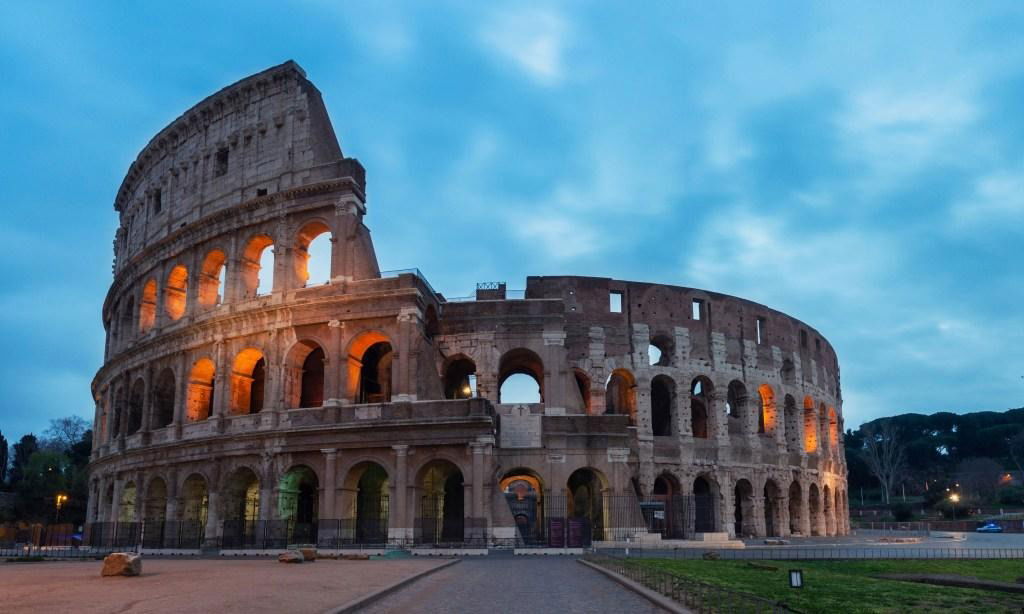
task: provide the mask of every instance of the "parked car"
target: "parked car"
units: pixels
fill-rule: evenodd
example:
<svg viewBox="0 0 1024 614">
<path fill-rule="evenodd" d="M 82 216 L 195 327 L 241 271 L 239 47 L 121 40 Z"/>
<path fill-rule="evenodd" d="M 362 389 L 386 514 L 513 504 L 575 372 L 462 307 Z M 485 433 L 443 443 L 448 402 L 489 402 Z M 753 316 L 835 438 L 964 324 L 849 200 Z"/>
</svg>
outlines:
<svg viewBox="0 0 1024 614">
<path fill-rule="evenodd" d="M 989 522 L 977 528 L 976 527 L 976 532 L 983 533 L 1003 533 L 1003 528 L 999 525 L 993 522 Z"/>
</svg>

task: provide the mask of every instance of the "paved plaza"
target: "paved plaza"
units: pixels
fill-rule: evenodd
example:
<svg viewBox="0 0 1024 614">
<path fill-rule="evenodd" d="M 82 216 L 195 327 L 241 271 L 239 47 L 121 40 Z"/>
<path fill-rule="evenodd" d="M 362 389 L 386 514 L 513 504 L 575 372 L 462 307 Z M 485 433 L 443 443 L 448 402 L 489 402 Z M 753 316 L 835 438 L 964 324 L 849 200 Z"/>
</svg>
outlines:
<svg viewBox="0 0 1024 614">
<path fill-rule="evenodd" d="M 406 612 L 536 614 L 542 612 L 579 613 L 645 613 L 662 611 L 643 598 L 601 574 L 582 565 L 571 557 L 546 557 L 540 556 L 518 557 L 499 555 L 477 558 L 467 558 L 457 565 L 436 572 L 377 602 L 364 611 L 375 614 Z"/>
<path fill-rule="evenodd" d="M 447 562 L 439 559 L 407 559 L 360 561 L 321 560 L 299 565 L 280 564 L 274 559 L 249 560 L 169 559 L 145 558 L 142 577 L 100 577 L 101 562 L 92 560 L 70 562 L 0 563 L 0 610 L 6 614 L 52 612 L 144 614 L 149 613 L 255 613 L 270 612 L 320 613 L 348 602 L 414 574 Z"/>
</svg>

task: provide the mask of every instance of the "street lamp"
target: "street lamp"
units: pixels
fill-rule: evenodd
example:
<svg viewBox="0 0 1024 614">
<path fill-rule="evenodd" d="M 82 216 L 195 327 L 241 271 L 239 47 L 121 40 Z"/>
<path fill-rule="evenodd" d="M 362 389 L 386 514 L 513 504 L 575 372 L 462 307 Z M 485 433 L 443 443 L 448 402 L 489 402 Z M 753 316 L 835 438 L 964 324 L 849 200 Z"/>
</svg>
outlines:
<svg viewBox="0 0 1024 614">
<path fill-rule="evenodd" d="M 60 511 L 63 506 L 68 500 L 68 495 L 59 493 L 56 496 L 56 523 L 59 524 L 59 517 Z"/>
<path fill-rule="evenodd" d="M 952 493 L 949 498 L 953 505 L 953 520 L 956 521 L 956 504 L 960 501 L 960 496 L 956 493 Z"/>
</svg>

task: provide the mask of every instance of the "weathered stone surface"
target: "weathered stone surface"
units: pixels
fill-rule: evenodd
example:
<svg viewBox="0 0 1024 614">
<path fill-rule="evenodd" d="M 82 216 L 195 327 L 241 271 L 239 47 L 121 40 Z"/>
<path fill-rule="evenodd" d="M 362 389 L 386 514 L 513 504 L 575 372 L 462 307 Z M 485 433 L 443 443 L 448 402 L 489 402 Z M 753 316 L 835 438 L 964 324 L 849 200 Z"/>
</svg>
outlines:
<svg viewBox="0 0 1024 614">
<path fill-rule="evenodd" d="M 104 558 L 101 572 L 101 576 L 137 576 L 141 574 L 142 570 L 142 558 L 139 554 L 118 552 L 120 553 L 111 553 Z"/>
<path fill-rule="evenodd" d="M 295 550 L 289 550 L 279 554 L 278 558 L 278 562 L 285 563 L 303 563 L 305 559 L 301 551 Z"/>
<path fill-rule="evenodd" d="M 595 277 L 530 276 L 522 294 L 511 295 L 503 282 L 480 285 L 475 300 L 452 300 L 435 291 L 418 271 L 381 273 L 368 228 L 365 172 L 357 160 L 343 156 L 319 92 L 298 65 L 288 61 L 226 87 L 188 110 L 150 141 L 129 170 L 114 202 L 121 221 L 115 239 L 115 272 L 102 312 L 107 338 L 104 364 L 93 381 L 96 414 L 88 522 L 111 521 L 154 488 L 166 493 L 166 518 L 205 518 L 205 544 L 217 544 L 225 525 L 221 514 L 255 504 L 261 521 L 284 516 L 280 494 L 289 491 L 289 518 L 323 519 L 326 539 L 350 540 L 355 501 L 364 472 L 390 484 L 388 526 L 376 527 L 366 544 L 414 538 L 422 493 L 454 496 L 444 483 L 464 484 L 458 503 L 473 526 L 447 528 L 449 535 L 496 539 L 518 532 L 498 480 L 516 484 L 524 499 L 590 493 L 595 508 L 609 497 L 665 498 L 699 494 L 691 519 L 651 508 L 669 539 L 698 534 L 723 536 L 845 535 L 849 530 L 839 367 L 835 351 L 817 331 L 793 317 L 751 301 L 699 289 Z M 605 526 L 619 536 L 646 530 L 639 505 L 614 502 L 636 514 L 610 514 L 621 526 Z M 539 400 L 502 398 L 502 384 L 511 377 L 533 378 Z M 329 245 L 329 283 L 309 279 L 314 240 Z"/>
<path fill-rule="evenodd" d="M 305 562 L 314 562 L 317 558 L 317 552 L 315 547 L 301 547 L 297 549 L 301 554 Z"/>
<path fill-rule="evenodd" d="M 370 558 L 369 554 L 355 553 L 350 554 L 345 554 L 340 557 L 344 560 L 369 560 Z"/>
</svg>

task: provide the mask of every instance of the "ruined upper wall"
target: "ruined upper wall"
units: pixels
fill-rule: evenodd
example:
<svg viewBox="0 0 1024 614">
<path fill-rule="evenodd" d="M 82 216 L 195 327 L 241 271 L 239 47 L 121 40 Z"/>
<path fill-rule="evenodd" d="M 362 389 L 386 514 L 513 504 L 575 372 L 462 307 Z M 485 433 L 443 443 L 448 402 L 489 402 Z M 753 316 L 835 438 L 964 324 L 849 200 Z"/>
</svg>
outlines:
<svg viewBox="0 0 1024 614">
<path fill-rule="evenodd" d="M 129 169 L 114 201 L 122 222 L 115 238 L 115 273 L 146 246 L 214 212 L 287 189 L 342 177 L 353 177 L 361 193 L 366 189 L 362 168 L 357 162 L 344 159 L 319 91 L 295 62 L 289 61 L 227 86 L 185 112 L 150 141 Z"/>
</svg>

